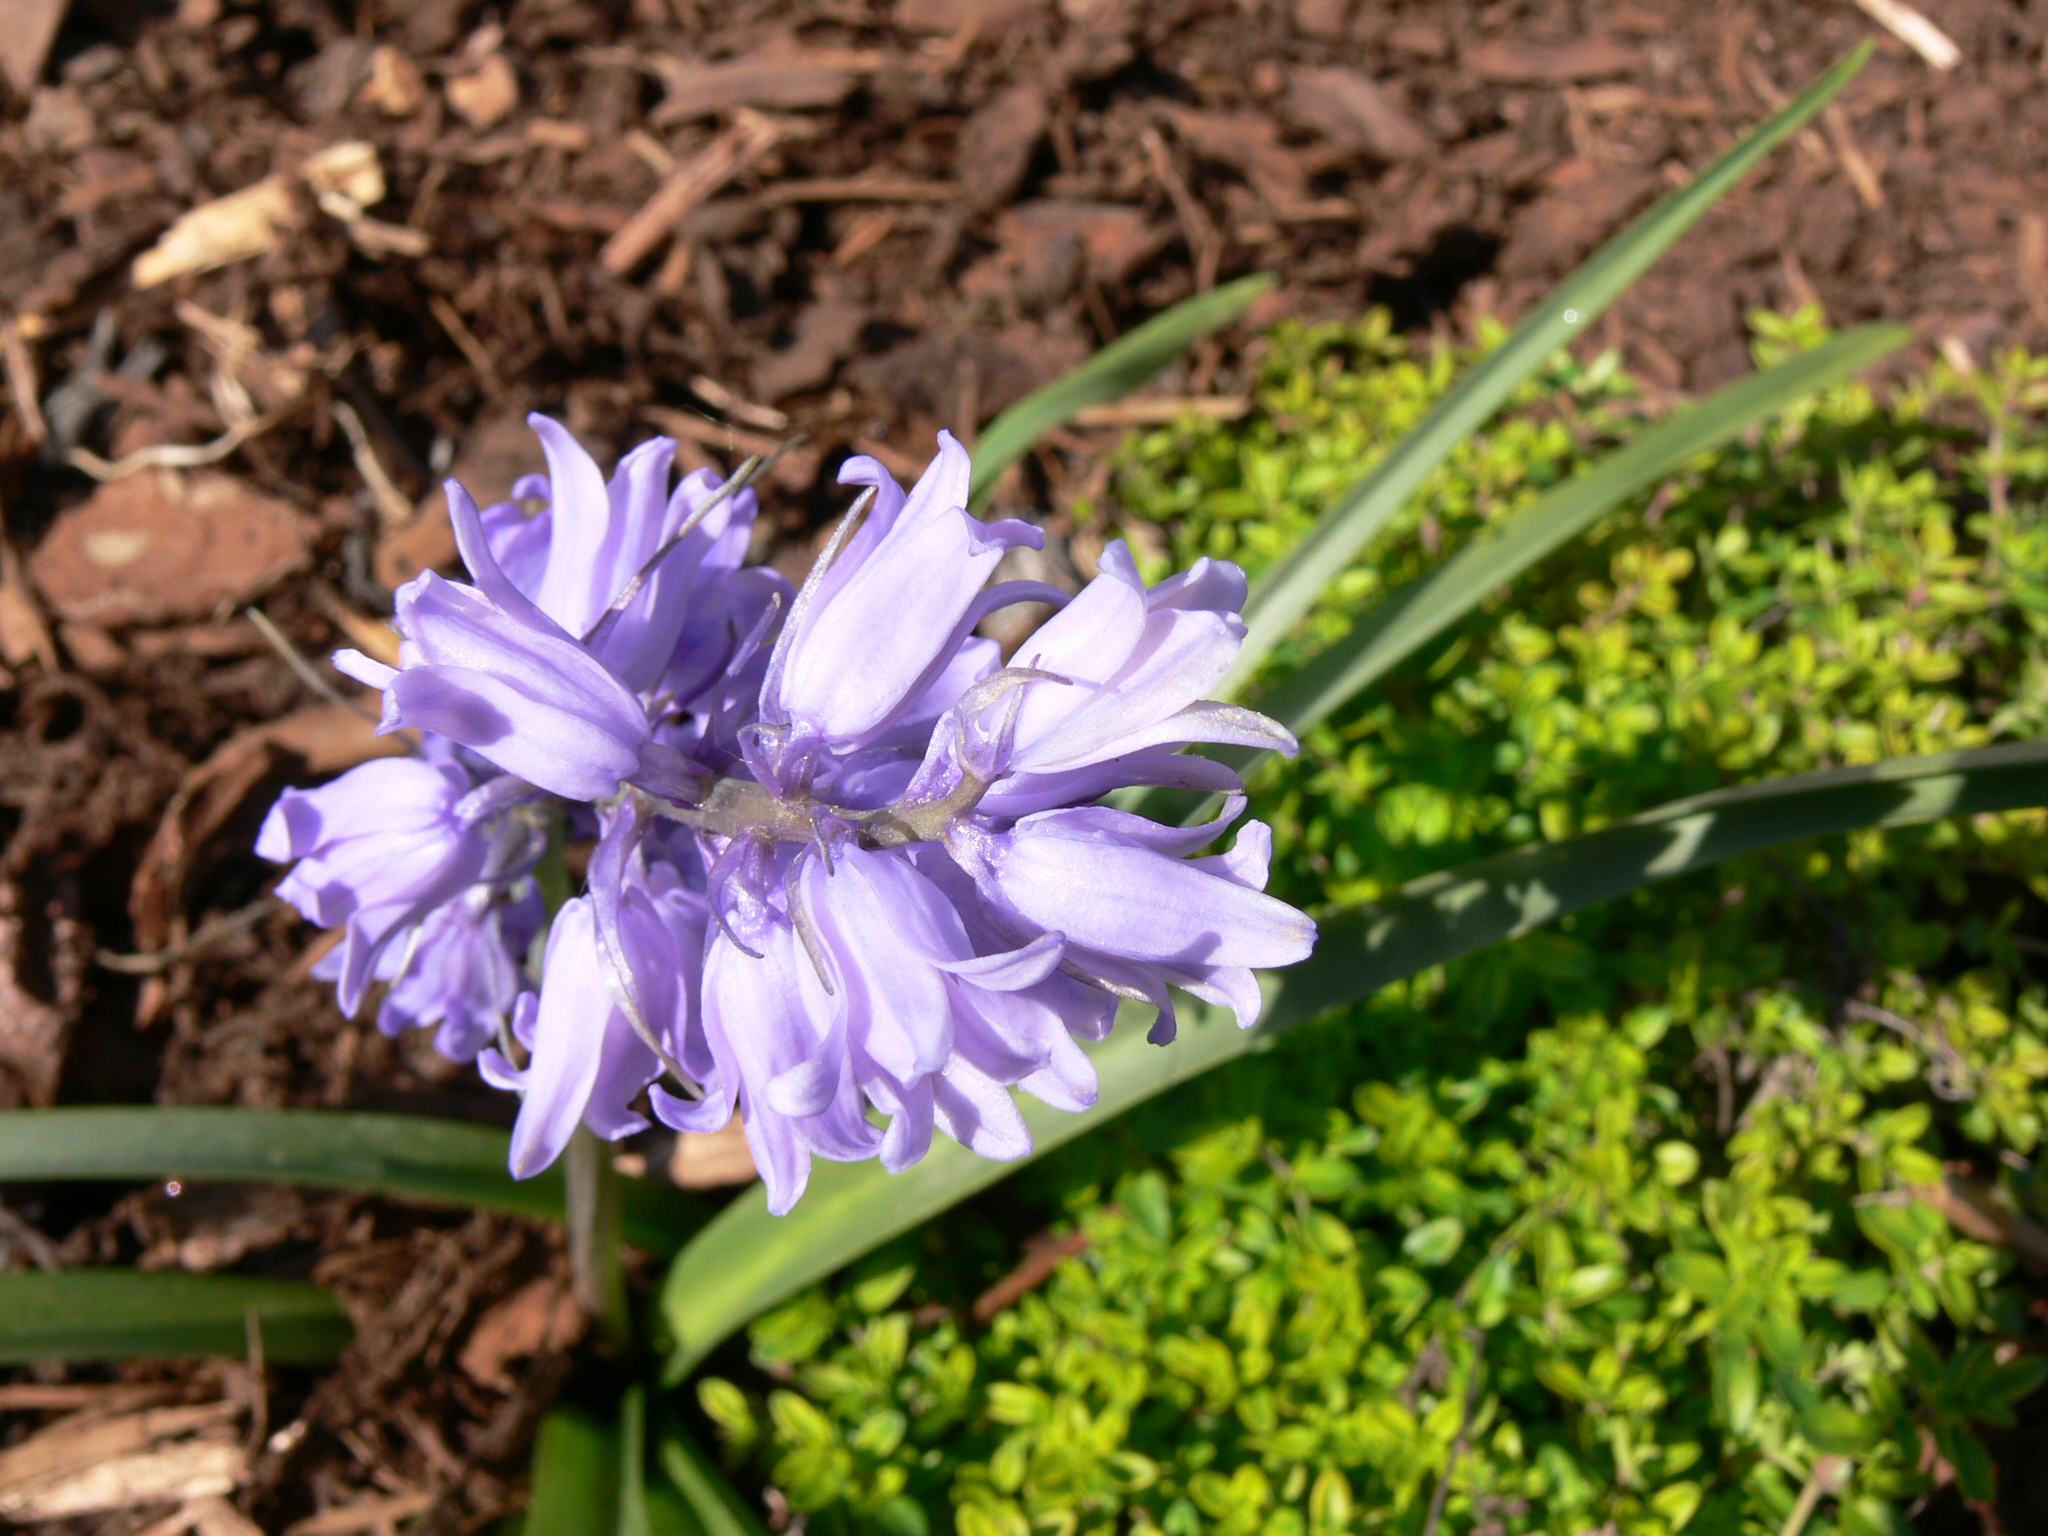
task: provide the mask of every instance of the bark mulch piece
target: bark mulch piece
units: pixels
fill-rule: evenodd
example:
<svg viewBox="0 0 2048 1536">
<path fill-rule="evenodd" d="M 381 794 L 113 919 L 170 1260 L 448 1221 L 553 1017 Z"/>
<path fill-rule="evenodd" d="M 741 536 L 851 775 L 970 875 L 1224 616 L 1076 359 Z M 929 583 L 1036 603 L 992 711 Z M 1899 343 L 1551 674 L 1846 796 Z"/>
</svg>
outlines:
<svg viewBox="0 0 2048 1536">
<path fill-rule="evenodd" d="M 773 474 L 758 556 L 800 569 L 850 451 L 916 472 L 939 426 L 969 438 L 999 410 L 1154 311 L 1250 270 L 1281 280 L 1254 318 L 1347 316 L 1382 303 L 1404 327 L 1466 335 L 1480 313 L 1512 314 L 1867 34 L 1880 54 L 1832 112 L 1778 153 L 1645 278 L 1590 336 L 1668 394 L 1703 392 L 1747 368 L 1745 314 L 1818 301 L 1834 322 L 1904 319 L 1953 360 L 1980 366 L 2007 344 L 2048 345 L 2048 12 L 2003 0 L 1947 0 L 1937 18 L 1959 61 L 1941 69 L 1846 1 L 1748 0 L 1712 9 L 1601 0 L 645 0 L 195 0 L 134 8 L 81 0 L 49 48 L 24 24 L 0 53 L 0 757 L 0 1104 L 139 1102 L 409 1107 L 503 1122 L 511 1106 L 423 1047 L 342 1019 L 308 972 L 316 936 L 263 899 L 275 875 L 249 849 L 269 798 L 346 760 L 304 715 L 317 701 L 234 607 L 252 599 L 306 653 L 387 647 L 389 588 L 454 556 L 438 484 L 451 468 L 488 499 L 538 462 L 521 417 L 555 411 L 603 458 L 658 428 L 681 438 L 683 465 L 721 464 L 804 432 Z M 323 1277 L 348 1300 L 360 1339 L 331 1373 L 173 1366 L 26 1373 L 24 1419 L 45 1422 L 114 1381 L 179 1405 L 234 1400 L 248 1455 L 235 1506 L 273 1531 L 323 1509 L 427 1510 L 426 1530 L 470 1531 L 516 1503 L 534 1418 L 578 1359 L 558 1235 L 513 1221 L 279 1190 L 142 1191 L 6 1190 L 4 1262 L 135 1262 Z M 1050 507 L 1044 579 L 1074 581 L 1064 507 L 1098 491 L 1116 417 L 1067 429 L 999 488 L 1010 507 Z M 1200 346 L 1157 387 L 1234 409 L 1249 331 Z M 129 1532 L 169 1513 L 161 1507 L 48 1527 Z M 220 542 L 142 548 L 180 520 Z"/>
</svg>

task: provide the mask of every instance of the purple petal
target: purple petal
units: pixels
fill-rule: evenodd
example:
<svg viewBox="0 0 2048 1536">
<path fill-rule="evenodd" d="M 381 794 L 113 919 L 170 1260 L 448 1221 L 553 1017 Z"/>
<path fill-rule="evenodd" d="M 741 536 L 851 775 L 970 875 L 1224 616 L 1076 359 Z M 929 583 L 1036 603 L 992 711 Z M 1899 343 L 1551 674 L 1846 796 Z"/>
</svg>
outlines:
<svg viewBox="0 0 2048 1536">
<path fill-rule="evenodd" d="M 1008 1090 L 957 1059 L 932 1085 L 934 1117 L 940 1129 L 977 1155 L 999 1162 L 1028 1156 L 1033 1146 L 1030 1131 Z"/>
<path fill-rule="evenodd" d="M 595 1019 L 592 1003 L 607 996 L 588 902 L 578 898 L 567 902 L 556 915 L 547 944 L 540 997 L 532 1023 L 532 1057 L 526 1073 L 526 1090 L 513 1131 L 509 1170 L 515 1178 L 530 1178 L 552 1164 L 560 1155 L 583 1116 L 597 1082 L 603 1054 L 597 1035 L 609 1010 L 601 1006 Z"/>
<path fill-rule="evenodd" d="M 538 607 L 567 632 L 578 637 L 588 629 L 612 598 L 609 589 L 599 598 L 597 586 L 612 521 L 611 498 L 600 468 L 563 425 L 536 412 L 526 419 L 541 440 L 549 465 L 553 527 L 547 566 L 536 601 Z"/>
<path fill-rule="evenodd" d="M 1268 968 L 1298 963 L 1312 951 L 1315 929 L 1312 920 L 1283 903 L 1104 829 L 1100 809 L 1046 812 L 1020 821 L 1011 833 L 988 838 L 985 858 L 990 877 L 985 888 L 1005 908 L 1039 929 L 1064 933 L 1070 942 L 1111 954 L 1152 961 Z"/>
</svg>

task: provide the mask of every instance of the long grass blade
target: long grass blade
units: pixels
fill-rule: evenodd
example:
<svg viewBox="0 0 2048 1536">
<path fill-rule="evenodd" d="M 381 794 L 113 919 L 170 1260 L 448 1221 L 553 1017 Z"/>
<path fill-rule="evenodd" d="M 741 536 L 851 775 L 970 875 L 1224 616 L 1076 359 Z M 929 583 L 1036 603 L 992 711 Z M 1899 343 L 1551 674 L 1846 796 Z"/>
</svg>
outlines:
<svg viewBox="0 0 2048 1536">
<path fill-rule="evenodd" d="M 246 1356 L 252 1313 L 260 1332 L 264 1359 L 273 1363 L 317 1365 L 332 1362 L 353 1336 L 348 1317 L 330 1294 L 307 1282 L 246 1276 L 118 1269 L 0 1273 L 0 1364 L 14 1365 L 43 1360 L 98 1361 L 146 1357 Z"/>
<path fill-rule="evenodd" d="M 1139 1021 L 1128 1016 L 1094 1056 L 1100 1080 L 1099 1102 L 1085 1114 L 1069 1115 L 1022 1100 L 1039 1155 L 1189 1078 L 1255 1049 L 1272 1035 L 1403 979 L 1617 895 L 1759 849 L 1812 836 L 2048 804 L 2048 743 L 2027 743 L 1907 759 L 1770 780 L 1682 800 L 1576 839 L 1521 848 L 1414 881 L 1386 900 L 1325 921 L 1316 954 L 1301 966 L 1266 976 L 1268 1010 L 1256 1032 L 1240 1032 L 1225 1011 L 1190 1002 L 1181 1009 L 1181 1038 L 1164 1050 L 1146 1045 Z M 669 1272 L 660 1302 L 672 1380 L 680 1380 L 717 1344 L 761 1311 L 999 1180 L 1018 1166 L 981 1160 L 950 1142 L 939 1140 L 921 1163 L 893 1178 L 873 1163 L 815 1165 L 807 1195 L 789 1217 L 771 1218 L 759 1188 L 744 1193 L 687 1246 Z"/>
<path fill-rule="evenodd" d="M 1821 346 L 1733 384 L 1649 429 L 1575 478 L 1553 489 L 1493 534 L 1466 548 L 1435 570 L 1390 595 L 1337 644 L 1263 693 L 1258 705 L 1298 734 L 1307 730 L 1535 564 L 1631 496 L 1673 473 L 1697 454 L 1710 450 L 1818 390 L 1831 386 L 1910 341 L 1912 332 L 1903 326 L 1873 325 L 1842 333 Z"/>
<path fill-rule="evenodd" d="M 1107 346 L 1073 370 L 1007 408 L 980 436 L 974 448 L 969 508 L 980 512 L 1003 472 L 1020 459 L 1042 435 L 1089 406 L 1116 401 L 1142 385 L 1195 340 L 1233 321 L 1274 284 L 1272 276 L 1260 274 L 1235 281 L 1169 308 Z"/>
<path fill-rule="evenodd" d="M 70 1180 L 263 1182 L 354 1189 L 433 1204 L 493 1210 L 553 1222 L 566 1220 L 563 1181 L 559 1167 L 530 1180 L 514 1181 L 507 1171 L 509 1136 L 492 1127 L 423 1116 L 313 1110 L 256 1110 L 209 1106 L 92 1106 L 0 1112 L 0 1182 Z M 622 1228 L 629 1243 L 659 1254 L 671 1254 L 711 1213 L 710 1203 L 648 1180 L 621 1179 Z"/>
<path fill-rule="evenodd" d="M 1660 255 L 1774 147 L 1821 111 L 1863 67 L 1873 50 L 1866 42 L 1682 189 L 1671 195 L 1606 244 L 1525 319 L 1503 346 L 1475 368 L 1374 469 L 1354 484 L 1289 555 L 1265 573 L 1251 595 L 1244 615 L 1250 633 L 1234 667 L 1221 686 L 1226 695 L 1243 687 L 1269 652 L 1462 439 L 1483 424 L 1548 355 L 1583 331 Z"/>
</svg>

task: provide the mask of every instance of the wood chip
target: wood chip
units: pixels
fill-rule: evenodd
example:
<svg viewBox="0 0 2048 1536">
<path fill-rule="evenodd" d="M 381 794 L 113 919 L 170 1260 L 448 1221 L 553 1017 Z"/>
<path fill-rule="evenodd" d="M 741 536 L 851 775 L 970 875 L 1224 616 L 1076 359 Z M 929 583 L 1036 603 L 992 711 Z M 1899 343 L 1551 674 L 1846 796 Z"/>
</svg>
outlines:
<svg viewBox="0 0 2048 1536">
<path fill-rule="evenodd" d="M 474 72 L 456 76 L 445 81 L 444 92 L 450 108 L 472 127 L 480 131 L 493 127 L 511 113 L 519 102 L 519 83 L 511 63 L 500 53 L 491 53 Z"/>
<path fill-rule="evenodd" d="M 40 78 L 52 44 L 69 6 L 69 0 L 11 0 L 5 26 L 0 28 L 0 70 L 18 96 L 28 97 Z"/>
<path fill-rule="evenodd" d="M 483 1314 L 456 1360 L 465 1374 L 481 1385 L 510 1395 L 517 1384 L 506 1368 L 513 1360 L 566 1351 L 581 1338 L 588 1320 L 569 1283 L 553 1276 L 541 1276 Z"/>
<path fill-rule="evenodd" d="M 18 980 L 23 931 L 15 888 L 10 884 L 0 887 L 0 1103 L 14 1109 L 24 1105 L 44 1107 L 54 1103 L 70 1024 L 66 1012 L 28 991 Z M 0 1494 L 0 1513 L 5 1511 L 4 1494 Z"/>
<path fill-rule="evenodd" d="M 2048 217 L 2039 212 L 2031 211 L 2021 214 L 2018 222 L 2016 258 L 2019 280 L 2037 321 L 2048 323 Z"/>
<path fill-rule="evenodd" d="M 1591 36 L 1570 44 L 1552 45 L 1509 39 L 1498 39 L 1464 53 L 1462 63 L 1473 73 L 1484 79 L 1523 84 L 1557 84 L 1631 73 L 1642 67 L 1640 54 L 1605 37 Z"/>
<path fill-rule="evenodd" d="M 714 408 L 751 426 L 772 432 L 780 432 L 788 427 L 789 419 L 785 413 L 744 399 L 708 375 L 697 374 L 690 381 L 691 390 L 701 399 Z"/>
<path fill-rule="evenodd" d="M 0 352 L 4 352 L 5 373 L 10 394 L 30 441 L 40 446 L 48 437 L 48 428 L 40 407 L 38 382 L 33 358 L 17 318 L 11 317 L 0 323 Z"/>
<path fill-rule="evenodd" d="M 829 293 L 799 312 L 793 326 L 793 338 L 789 348 L 762 357 L 753 365 L 753 386 L 760 395 L 773 401 L 828 383 L 838 364 L 853 353 L 872 313 L 869 307 Z M 727 406 L 719 406 L 726 414 L 748 420 L 748 415 Z M 717 405 L 701 388 L 698 395 Z M 756 418 L 755 425 L 767 425 Z"/>
<path fill-rule="evenodd" d="M 72 622 L 109 628 L 174 619 L 207 617 L 216 609 L 249 601 L 305 563 L 318 525 L 299 511 L 224 474 L 157 470 L 104 485 L 84 503 L 61 514 L 27 562 L 35 584 L 59 615 Z"/>
<path fill-rule="evenodd" d="M 1036 79 L 1028 79 L 995 95 L 976 109 L 961 126 L 955 153 L 956 165 L 973 170 L 968 194 L 971 206 L 983 212 L 1008 204 L 1022 182 L 1050 121 L 1045 89 Z"/>
<path fill-rule="evenodd" d="M 358 100 L 393 117 L 409 117 L 425 104 L 427 93 L 424 79 L 417 65 L 402 51 L 390 45 L 381 45 L 373 51 L 369 63 L 367 78 L 358 92 Z"/>
<path fill-rule="evenodd" d="M 137 257 L 131 269 L 135 287 L 147 289 L 186 274 L 207 271 L 268 252 L 278 244 L 284 232 L 298 225 L 301 216 L 288 182 L 282 177 L 269 177 L 249 187 L 197 207 L 178 217 L 153 248 Z"/>
<path fill-rule="evenodd" d="M 1286 108 L 1297 121 L 1344 146 L 1365 150 L 1376 158 L 1390 163 L 1427 156 L 1434 148 L 1434 141 L 1399 104 L 1391 90 L 1359 72 L 1339 66 L 1295 70 L 1289 89 Z"/>
<path fill-rule="evenodd" d="M 1935 69 L 1945 72 L 1952 70 L 1962 61 L 1961 49 L 1937 26 L 1924 15 L 1901 0 L 1855 0 L 1860 9 L 1902 41 Z"/>
<path fill-rule="evenodd" d="M 815 178 L 789 180 L 771 184 L 760 193 L 761 202 L 770 205 L 815 202 L 945 202 L 965 197 L 966 191 L 960 184 L 937 181 L 876 178 Z"/>
<path fill-rule="evenodd" d="M 30 1382 L 0 1384 L 0 1411 L 73 1410 L 91 1407 L 108 1413 L 125 1411 L 154 1404 L 177 1395 L 178 1388 L 169 1385 L 110 1383 L 47 1384 Z"/>
<path fill-rule="evenodd" d="M 810 109 L 835 106 L 849 94 L 860 75 L 836 62 L 818 62 L 799 52 L 764 51 L 740 59 L 708 64 L 689 64 L 674 60 L 661 60 L 657 66 L 667 94 L 649 115 L 649 122 L 658 128 L 741 108 Z"/>
<path fill-rule="evenodd" d="M 686 214 L 758 160 L 786 136 L 787 126 L 743 109 L 734 125 L 679 167 L 604 246 L 599 257 L 606 270 L 621 277 L 632 270 L 661 243 Z"/>
<path fill-rule="evenodd" d="M 1057 1240 L 1044 1236 L 1027 1243 L 1025 1256 L 1010 1274 L 980 1295 L 973 1304 L 971 1314 L 977 1324 L 984 1326 L 1052 1276 L 1060 1264 L 1090 1247 L 1090 1240 L 1084 1232 L 1075 1232 Z"/>
<path fill-rule="evenodd" d="M 398 1521 L 433 1509 L 437 1497 L 430 1492 L 416 1492 L 374 1499 L 323 1511 L 286 1527 L 283 1536 L 351 1536 L 355 1532 L 392 1529 Z"/>
<path fill-rule="evenodd" d="M 241 1411 L 234 1403 L 161 1408 L 110 1417 L 88 1411 L 63 1419 L 0 1454 L 0 1515 L 21 1522 L 225 1494 L 248 1480 L 247 1456 L 233 1439 L 215 1438 Z"/>
<path fill-rule="evenodd" d="M 591 132 L 588 123 L 541 118 L 532 120 L 525 124 L 524 133 L 529 143 L 570 153 L 577 153 L 590 148 Z"/>
<path fill-rule="evenodd" d="M 263 1531 L 225 1499 L 217 1496 L 189 1500 L 182 1512 L 190 1518 L 192 1530 L 199 1536 L 264 1536 Z"/>
<path fill-rule="evenodd" d="M 502 394 L 503 387 L 495 361 L 479 339 L 448 300 L 436 293 L 428 297 L 428 308 L 469 362 L 486 394 L 494 398 Z"/>
<path fill-rule="evenodd" d="M 389 527 L 410 522 L 415 512 L 414 505 L 397 486 L 377 455 L 367 430 L 352 405 L 345 401 L 336 401 L 331 409 L 348 440 L 356 467 L 370 493 L 381 520 Z"/>
<path fill-rule="evenodd" d="M 935 33 L 952 33 L 971 27 L 977 36 L 991 36 L 1043 9 L 1045 0 L 898 0 L 891 18 L 895 25 L 910 30 Z"/>
<path fill-rule="evenodd" d="M 716 1188 L 751 1182 L 758 1174 L 746 1137 L 742 1119 L 736 1114 L 726 1126 L 713 1133 L 679 1133 L 669 1164 L 669 1178 L 678 1186 L 689 1189 Z"/>
<path fill-rule="evenodd" d="M 305 217 L 293 185 L 302 182 L 322 209 L 347 224 L 361 218 L 365 209 L 382 200 L 386 187 L 374 146 L 365 141 L 348 141 L 330 146 L 304 160 L 296 176 L 278 174 L 186 212 L 173 222 L 152 248 L 136 257 L 130 272 L 136 288 L 148 288 L 187 274 L 210 270 L 274 250 L 288 232 L 301 226 Z"/>
<path fill-rule="evenodd" d="M 58 653 L 40 604 L 28 584 L 24 570 L 11 540 L 0 528 L 0 656 L 8 666 L 18 668 L 32 658 L 40 661 L 46 671 L 53 673 L 59 670 Z"/>
</svg>

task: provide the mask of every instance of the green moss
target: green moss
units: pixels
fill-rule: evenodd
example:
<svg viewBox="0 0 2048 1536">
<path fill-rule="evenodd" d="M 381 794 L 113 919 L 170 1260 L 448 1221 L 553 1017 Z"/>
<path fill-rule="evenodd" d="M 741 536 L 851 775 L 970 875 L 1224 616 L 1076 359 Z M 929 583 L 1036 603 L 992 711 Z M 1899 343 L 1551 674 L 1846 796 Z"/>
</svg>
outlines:
<svg viewBox="0 0 2048 1536">
<path fill-rule="evenodd" d="M 1814 842 L 1645 892 L 1402 985 L 1046 1159 L 1024 1178 L 1089 1246 L 981 1331 L 960 1304 L 1015 1253 L 982 1205 L 757 1323 L 754 1375 L 699 1384 L 729 1452 L 827 1531 L 1276 1533 L 1425 1529 L 1558 1533 L 1777 1532 L 1799 1506 L 1812 1536 L 1894 1533 L 1927 1490 L 1923 1430 L 1970 1497 L 1990 1497 L 1991 1462 L 1977 1429 L 2000 1424 L 2045 1371 L 2012 1343 L 2029 1325 L 2009 1252 L 1959 1234 L 1929 1194 L 1962 1179 L 1998 1229 L 2043 1208 L 2033 1171 L 2048 1081 L 2048 997 L 2028 966 L 2042 948 L 2048 815 L 2030 813 Z M 1613 516 L 1312 734 L 1299 760 L 1264 773 L 1255 800 L 1277 828 L 1276 889 L 1326 911 L 1488 850 L 1579 831 L 1681 794 L 1775 773 L 2040 735 L 2048 705 L 2046 364 L 2017 356 L 1973 380 L 1941 368 L 1877 401 L 1861 386 L 1838 389 Z M 1097 519 L 1172 550 L 1267 563 L 1444 389 L 1459 359 L 1417 354 L 1378 323 L 1276 333 L 1247 420 L 1149 432 L 1128 443 Z M 1449 463 L 1312 618 L 1291 659 L 1343 632 L 1355 613 L 1626 436 L 1642 407 L 1616 367 L 1559 361 Z M 1759 320 L 1764 355 L 1813 343 L 1815 320 Z M 1006 1254 L 963 1277 L 959 1253 Z"/>
</svg>

